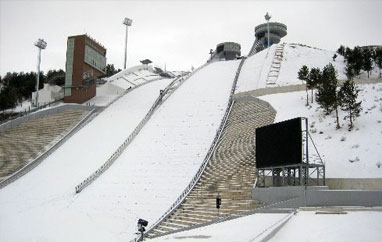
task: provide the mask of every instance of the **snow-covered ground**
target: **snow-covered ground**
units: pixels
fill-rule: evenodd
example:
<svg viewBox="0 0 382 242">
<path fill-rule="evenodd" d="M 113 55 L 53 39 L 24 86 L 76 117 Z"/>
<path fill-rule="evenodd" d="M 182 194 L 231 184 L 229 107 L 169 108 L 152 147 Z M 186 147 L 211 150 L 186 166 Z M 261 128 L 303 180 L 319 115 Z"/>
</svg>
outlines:
<svg viewBox="0 0 382 242">
<path fill-rule="evenodd" d="M 120 72 L 108 78 L 107 79 L 108 82 L 116 86 L 121 88 L 126 89 L 139 85 L 148 81 L 160 78 L 159 74 L 154 73 L 154 71 L 152 67 L 147 65 L 137 65 L 139 66 L 134 66 Z"/>
<path fill-rule="evenodd" d="M 378 211 L 351 211 L 346 214 L 316 214 L 315 211 L 300 211 L 288 221 L 288 223 L 268 242 L 305 242 L 309 241 L 320 242 L 335 242 L 339 241 L 354 242 L 376 242 L 381 240 L 382 223 L 380 222 L 382 218 L 382 212 Z"/>
<path fill-rule="evenodd" d="M 358 100 L 362 102 L 363 111 L 361 112 L 361 116 L 356 119 L 354 128 L 350 133 L 348 130 L 348 120 L 343 120 L 346 114 L 343 110 L 339 112 L 341 129 L 336 130 L 335 116 L 334 112 L 327 116 L 315 101 L 310 107 L 305 106 L 306 102 L 306 91 L 267 95 L 258 97 L 270 103 L 277 111 L 275 123 L 297 117 L 307 117 L 310 125 L 310 132 L 316 145 L 323 158 L 326 165 L 326 176 L 332 178 L 382 178 L 382 83 L 377 84 L 357 85 L 360 90 Z"/>
<path fill-rule="evenodd" d="M 19 180 L 0 190 L 0 241 L 127 241 L 135 236 L 137 218 L 143 217 L 152 223 L 164 213 L 180 194 L 197 171 L 207 152 L 226 109 L 234 77 L 239 61 L 212 63 L 196 73 L 180 87 L 155 113 L 133 142 L 106 172 L 79 194 L 74 195 L 74 187 L 103 163 L 114 150 L 129 134 L 153 102 L 159 92 L 170 80 L 156 81 L 145 85 L 127 94 L 108 108 L 69 140 L 40 165 Z"/>
<path fill-rule="evenodd" d="M 241 241 L 245 242 L 254 241 L 259 241 L 281 222 L 282 222 L 292 215 L 285 213 L 278 213 L 260 214 L 261 213 L 252 215 L 214 224 L 208 226 L 173 234 L 153 239 L 149 241 L 155 242 L 174 241 L 191 242 L 198 241 L 221 242 L 221 241 L 228 242 L 237 242 Z"/>
<path fill-rule="evenodd" d="M 74 194 L 74 187 L 105 162 L 108 158 L 132 131 L 145 115 L 159 94 L 159 90 L 164 88 L 171 80 L 166 79 L 147 84 L 127 94 L 112 105 L 74 135 L 38 166 L 33 170 L 18 180 L 0 190 L 0 241 L 54 241 L 59 238 L 63 241 L 76 241 L 73 236 L 79 236 L 84 220 L 72 214 L 68 206 L 78 198 Z M 74 231 L 67 229 L 71 227 Z M 66 231 L 64 236 L 63 231 Z"/>
<path fill-rule="evenodd" d="M 127 241 L 133 238 L 138 218 L 145 218 L 151 225 L 167 210 L 191 180 L 202 162 L 218 128 L 227 105 L 231 87 L 239 61 L 224 61 L 211 63 L 197 72 L 160 106 L 132 143 L 106 172 L 79 194 L 74 195 L 74 187 L 95 170 L 108 158 L 132 131 L 147 112 L 162 89 L 172 80 L 168 79 L 151 82 L 131 91 L 111 105 L 91 122 L 79 131 L 36 168 L 15 182 L 0 190 L 0 241 Z M 336 131 L 333 116 L 324 116 L 315 103 L 308 109 L 304 103 L 305 92 L 298 92 L 265 96 L 261 98 L 271 103 L 277 110 L 276 122 L 299 116 L 306 116 L 310 120 L 313 137 L 326 163 L 328 177 L 382 177 L 381 157 L 382 111 L 382 84 L 360 86 L 364 110 L 356 122 L 354 131 L 348 132 L 345 126 L 344 113 L 340 112 L 342 128 Z M 265 235 L 270 228 L 286 218 L 287 214 L 257 214 L 188 232 L 183 235 L 174 235 L 156 239 L 160 241 L 180 239 L 184 241 L 193 241 L 203 239 L 210 241 L 253 241 Z M 302 83 L 297 78 L 297 73 L 303 64 L 321 68 L 331 62 L 334 52 L 326 51 L 286 43 L 279 79 L 276 84 L 282 86 Z M 264 87 L 276 46 L 276 45 L 247 59 L 241 72 L 236 93 Z M 105 88 L 91 103 L 97 105 L 106 105 L 132 85 L 117 77 L 134 78 L 136 82 L 153 80 L 151 73 L 145 70 L 141 73 L 131 74 L 132 70 L 126 70 L 109 79 L 114 84 L 121 82 L 118 88 Z M 318 220 L 310 212 L 301 212 L 286 225 L 294 221 L 300 228 L 305 226 L 304 221 L 309 221 L 316 228 L 328 231 L 327 241 L 329 235 L 334 233 L 334 224 L 329 228 L 322 225 L 333 216 L 328 216 L 326 220 Z M 358 223 L 351 223 L 355 218 L 368 224 L 381 219 L 380 214 L 357 212 L 358 217 L 351 214 L 343 216 L 344 220 L 332 220 L 342 224 L 339 232 Z M 344 60 L 339 56 L 334 63 L 338 71 L 339 79 L 343 79 Z M 373 236 L 382 229 L 377 226 L 367 228 L 360 225 L 360 232 L 369 232 Z M 293 234 L 287 230 L 284 235 L 292 240 Z M 360 237 L 352 236 L 349 241 L 355 241 Z M 379 73 L 373 70 L 373 78 Z M 336 237 L 339 241 L 344 237 Z M 284 241 L 280 238 L 274 241 Z"/>
<path fill-rule="evenodd" d="M 238 62 L 234 63 L 221 62 L 212 64 L 201 70 L 184 83 L 156 112 L 133 142 L 109 170 L 82 192 L 71 206 L 82 217 L 87 218 L 87 214 L 92 214 L 92 219 L 87 222 L 83 229 L 90 232 L 100 226 L 106 227 L 101 236 L 92 241 L 102 241 L 106 239 L 116 241 L 125 241 L 135 236 L 137 219 L 143 218 L 153 223 L 164 213 L 182 192 L 194 175 L 202 162 L 218 128 L 228 102 L 229 94 Z"/>
<path fill-rule="evenodd" d="M 332 58 L 336 51 L 328 51 L 310 47 L 287 43 L 284 48 L 283 57 L 279 74 L 279 76 L 276 82 L 276 86 L 285 86 L 299 84 L 303 83 L 296 77 L 299 70 L 303 65 L 307 65 L 310 68 L 317 67 L 321 69 L 330 63 L 332 63 L 337 71 L 339 81 L 340 80 L 345 80 L 346 76 L 344 72 L 346 64 L 344 60 L 343 56 L 337 54 L 338 56 L 334 62 Z M 276 49 L 280 44 L 276 45 L 272 45 L 271 48 L 264 50 L 248 58 L 243 66 L 237 86 L 236 93 L 243 92 L 266 87 L 266 81 Z M 379 69 L 375 67 L 370 77 L 375 78 L 379 77 Z M 367 78 L 367 72 L 362 71 L 358 78 Z"/>
<path fill-rule="evenodd" d="M 267 242 L 306 242 L 310 241 L 319 242 L 335 242 L 339 241 L 354 242 L 364 241 L 367 242 L 375 242 L 380 241 L 382 226 L 380 222 L 382 218 L 382 212 L 378 211 L 349 211 L 345 214 L 318 214 L 314 211 L 298 211 L 295 215 L 291 214 L 256 214 L 200 228 L 161 237 L 151 240 L 152 242 L 177 241 L 187 242 L 200 241 L 218 242 L 222 241 L 229 242 L 260 242 L 284 221 L 288 222 Z"/>
</svg>

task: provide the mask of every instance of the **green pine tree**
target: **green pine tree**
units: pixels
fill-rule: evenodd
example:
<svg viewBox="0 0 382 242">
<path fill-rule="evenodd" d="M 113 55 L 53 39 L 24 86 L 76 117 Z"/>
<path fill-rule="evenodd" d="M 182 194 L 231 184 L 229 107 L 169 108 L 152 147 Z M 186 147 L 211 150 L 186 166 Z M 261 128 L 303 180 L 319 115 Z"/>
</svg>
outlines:
<svg viewBox="0 0 382 242">
<path fill-rule="evenodd" d="M 333 65 L 330 63 L 324 67 L 322 73 L 322 80 L 318 86 L 318 90 L 316 96 L 318 104 L 324 109 L 327 115 L 331 113 L 334 109 L 336 113 L 337 130 L 340 128 L 338 111 L 339 103 L 339 99 L 337 89 L 337 73 Z"/>
<path fill-rule="evenodd" d="M 341 107 L 342 110 L 347 112 L 348 113 L 345 117 L 346 120 L 348 117 L 350 122 L 349 127 L 350 131 L 353 127 L 353 123 L 356 117 L 358 117 L 362 109 L 361 104 L 363 102 L 357 102 L 357 99 L 359 91 L 352 80 L 348 80 L 343 83 L 343 85 L 339 92 L 340 103 Z"/>
<path fill-rule="evenodd" d="M 345 55 L 345 48 L 342 44 L 337 51 L 337 53 L 343 56 Z"/>
<path fill-rule="evenodd" d="M 304 82 L 305 82 L 306 86 L 306 106 L 310 105 L 309 104 L 308 99 L 308 82 L 307 84 L 309 77 L 309 68 L 305 65 L 303 65 L 299 71 L 298 74 L 298 79 Z"/>
<path fill-rule="evenodd" d="M 337 54 L 335 53 L 332 58 L 333 60 L 334 62 L 337 57 Z"/>
<path fill-rule="evenodd" d="M 379 78 L 381 78 L 382 76 L 382 71 L 381 73 L 382 67 L 382 48 L 380 47 L 376 49 L 374 54 L 373 57 L 375 63 L 378 67 L 380 69 L 380 73 Z"/>
<path fill-rule="evenodd" d="M 353 79 L 355 74 L 354 75 L 354 71 L 351 65 L 348 64 L 345 68 L 345 73 L 346 75 L 348 80 L 352 80 Z"/>
<path fill-rule="evenodd" d="M 372 69 L 372 62 L 373 64 L 372 57 L 372 53 L 370 49 L 367 48 L 362 51 L 362 69 L 366 71 L 368 75 L 368 79 L 370 77 L 370 73 Z"/>
<path fill-rule="evenodd" d="M 320 84 L 322 78 L 322 74 L 320 68 L 311 68 L 311 69 L 309 73 L 309 77 L 307 81 L 308 90 L 309 88 L 311 91 L 311 101 L 313 104 L 314 96 L 314 89 L 318 87 Z"/>
</svg>

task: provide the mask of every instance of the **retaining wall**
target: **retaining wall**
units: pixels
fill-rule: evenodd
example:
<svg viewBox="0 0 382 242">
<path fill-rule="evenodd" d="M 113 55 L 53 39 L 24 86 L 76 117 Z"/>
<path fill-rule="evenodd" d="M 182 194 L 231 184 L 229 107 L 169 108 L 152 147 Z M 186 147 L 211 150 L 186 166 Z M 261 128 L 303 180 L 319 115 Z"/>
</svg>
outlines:
<svg viewBox="0 0 382 242">
<path fill-rule="evenodd" d="M 300 91 L 305 91 L 306 89 L 306 85 L 304 84 L 298 84 L 296 85 L 282 86 L 278 87 L 266 88 L 262 88 L 250 91 L 245 92 L 237 93 L 233 96 L 236 98 L 246 96 L 254 96 L 256 97 L 260 96 L 273 94 L 284 93 Z M 378 78 L 372 78 L 370 79 L 354 79 L 355 84 L 370 84 L 381 83 L 382 79 Z M 339 80 L 339 85 L 340 85 L 344 82 L 343 80 Z"/>
<path fill-rule="evenodd" d="M 377 191 L 363 190 L 330 190 L 326 187 L 315 187 L 293 186 L 287 187 L 254 188 L 252 191 L 252 198 L 266 204 L 277 204 L 278 202 L 282 203 L 284 201 L 290 200 L 290 203 L 283 203 L 284 205 L 288 204 L 288 206 L 296 208 L 302 206 L 364 206 L 368 207 L 375 206 L 382 206 L 382 190 Z"/>
</svg>

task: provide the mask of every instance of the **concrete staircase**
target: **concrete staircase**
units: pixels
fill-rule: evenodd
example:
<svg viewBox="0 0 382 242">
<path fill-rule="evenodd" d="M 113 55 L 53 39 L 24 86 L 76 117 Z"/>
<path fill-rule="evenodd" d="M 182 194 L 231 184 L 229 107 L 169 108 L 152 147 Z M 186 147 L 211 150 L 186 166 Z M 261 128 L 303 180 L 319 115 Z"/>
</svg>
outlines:
<svg viewBox="0 0 382 242">
<path fill-rule="evenodd" d="M 267 87 L 271 87 L 275 85 L 278 78 L 281 66 L 281 62 L 282 62 L 285 43 L 282 43 L 276 47 L 275 54 L 273 58 L 267 78 L 266 83 Z"/>
<path fill-rule="evenodd" d="M 0 132 L 0 182 L 27 164 L 49 148 L 51 144 L 58 140 L 64 135 L 90 111 L 82 110 L 66 110 L 61 112 L 34 118 L 10 128 Z"/>
<path fill-rule="evenodd" d="M 252 97 L 241 97 L 234 101 L 233 107 L 223 131 L 222 135 L 216 150 L 200 179 L 180 206 L 160 224 L 152 229 L 144 236 L 151 238 L 186 229 L 195 226 L 213 221 L 219 218 L 241 213 L 257 208 L 261 204 L 251 199 L 251 190 L 256 176 L 255 161 L 254 136 L 256 128 L 273 123 L 276 112 L 266 103 Z M 222 204 L 218 214 L 216 207 L 216 197 L 219 195 L 222 199 Z"/>
</svg>

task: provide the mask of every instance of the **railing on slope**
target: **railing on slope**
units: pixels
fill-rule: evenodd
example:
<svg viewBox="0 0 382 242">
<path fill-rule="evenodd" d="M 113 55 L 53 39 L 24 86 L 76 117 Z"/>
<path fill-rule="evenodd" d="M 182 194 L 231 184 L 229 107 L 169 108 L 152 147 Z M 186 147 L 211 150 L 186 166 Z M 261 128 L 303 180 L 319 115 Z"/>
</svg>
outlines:
<svg viewBox="0 0 382 242">
<path fill-rule="evenodd" d="M 75 188 L 76 193 L 80 193 L 83 189 L 89 185 L 104 172 L 109 168 L 120 155 L 124 150 L 132 141 L 140 131 L 145 124 L 151 117 L 156 108 L 158 107 L 164 97 L 167 93 L 170 87 L 171 86 L 175 84 L 175 82 L 179 81 L 184 77 L 178 77 L 168 85 L 155 101 L 154 103 L 148 112 L 138 125 L 134 130 L 117 149 L 109 158 L 104 164 L 78 185 Z"/>
<path fill-rule="evenodd" d="M 248 54 L 248 58 L 249 57 L 257 53 L 263 49 L 265 49 L 260 45 L 262 45 L 262 41 L 259 41 L 262 39 L 256 39 L 254 43 L 251 48 L 251 49 Z"/>
<path fill-rule="evenodd" d="M 272 61 L 269 71 L 267 76 L 266 83 L 267 86 L 276 84 L 276 82 L 279 76 L 282 62 L 284 49 L 285 43 L 283 43 L 276 47 L 276 48 Z"/>
<path fill-rule="evenodd" d="M 246 59 L 245 56 L 241 61 L 236 72 L 233 84 L 231 90 L 228 104 L 224 115 L 221 123 L 217 131 L 214 139 L 201 165 L 189 184 L 184 190 L 181 194 L 165 213 L 147 230 L 146 234 L 149 233 L 172 214 L 180 205 L 191 191 L 200 179 L 200 178 L 208 164 L 216 148 L 223 131 L 225 125 L 227 121 L 233 105 L 234 104 L 233 95 L 235 91 L 237 82 L 240 75 L 241 69 Z"/>
<path fill-rule="evenodd" d="M 166 87 L 156 100 L 148 112 L 131 134 L 128 137 L 109 158 L 105 163 L 88 177 L 75 187 L 75 193 L 79 193 L 96 179 L 109 168 L 125 149 L 133 140 L 151 117 L 154 112 L 160 105 L 166 99 L 182 84 L 187 80 L 195 73 L 206 65 L 207 63 L 200 67 L 190 74 L 186 74 L 181 76 L 179 76 Z M 176 86 L 176 82 L 178 82 Z"/>
</svg>

